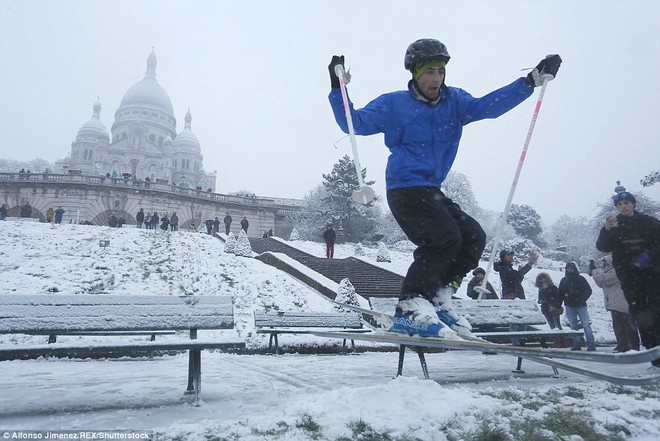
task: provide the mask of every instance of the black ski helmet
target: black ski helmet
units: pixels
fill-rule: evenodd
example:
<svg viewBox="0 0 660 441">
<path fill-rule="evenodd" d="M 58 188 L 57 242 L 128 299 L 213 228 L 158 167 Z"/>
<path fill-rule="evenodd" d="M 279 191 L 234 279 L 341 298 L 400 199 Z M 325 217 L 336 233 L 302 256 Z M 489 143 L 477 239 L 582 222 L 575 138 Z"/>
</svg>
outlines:
<svg viewBox="0 0 660 441">
<path fill-rule="evenodd" d="M 450 56 L 446 47 L 443 43 L 434 39 L 423 38 L 411 43 L 407 48 L 404 60 L 405 69 L 414 73 L 413 70 L 419 64 L 432 60 L 438 59 L 442 60 L 446 63 L 450 60 Z"/>
</svg>

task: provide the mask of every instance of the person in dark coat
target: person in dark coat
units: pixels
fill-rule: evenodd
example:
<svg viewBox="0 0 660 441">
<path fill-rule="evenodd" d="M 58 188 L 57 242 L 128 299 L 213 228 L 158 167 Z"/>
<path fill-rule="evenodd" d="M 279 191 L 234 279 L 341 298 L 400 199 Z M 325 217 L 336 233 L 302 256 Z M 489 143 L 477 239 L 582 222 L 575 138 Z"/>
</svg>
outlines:
<svg viewBox="0 0 660 441">
<path fill-rule="evenodd" d="M 245 231 L 246 235 L 248 233 L 249 221 L 245 218 L 247 217 L 243 217 L 243 218 L 240 223 L 241 224 L 241 228 Z"/>
<path fill-rule="evenodd" d="M 233 220 L 229 213 L 227 213 L 223 220 L 224 221 L 225 229 L 225 234 L 229 236 L 231 224 Z"/>
<path fill-rule="evenodd" d="M 332 259 L 334 256 L 334 247 L 336 239 L 336 233 L 333 228 L 332 224 L 328 224 L 325 230 L 322 235 L 326 245 L 326 258 Z"/>
<path fill-rule="evenodd" d="M 142 228 L 142 224 L 143 226 L 145 216 L 143 208 L 140 208 L 137 214 L 136 215 L 136 220 L 137 228 Z"/>
<path fill-rule="evenodd" d="M 214 218 L 213 225 L 213 231 L 215 234 L 219 233 L 219 230 L 220 222 L 217 216 Z"/>
<path fill-rule="evenodd" d="M 656 347 L 660 341 L 660 220 L 636 211 L 636 198 L 619 185 L 615 190 L 617 194 L 612 199 L 619 213 L 616 217 L 610 216 L 606 219 L 595 245 L 599 251 L 612 253 L 613 264 L 632 315 L 638 327 L 642 344 L 647 350 Z M 652 361 L 653 366 L 660 367 L 660 358 Z"/>
<path fill-rule="evenodd" d="M 177 231 L 178 229 L 178 221 L 179 223 L 178 215 L 174 211 L 172 215 L 170 218 L 170 225 L 171 231 Z"/>
<path fill-rule="evenodd" d="M 209 235 L 213 235 L 214 221 L 213 219 L 207 219 L 204 223 L 207 229 L 207 234 Z"/>
<path fill-rule="evenodd" d="M 169 229 L 170 221 L 167 215 L 165 213 L 161 219 L 161 223 L 160 228 L 164 231 L 168 231 Z"/>
<path fill-rule="evenodd" d="M 565 275 L 559 283 L 558 292 L 564 301 L 566 315 L 572 330 L 579 330 L 578 318 L 584 330 L 587 346 L 587 351 L 596 351 L 594 336 L 591 327 L 587 306 L 587 301 L 592 293 L 592 289 L 586 279 L 580 275 L 577 266 L 576 262 L 568 262 L 565 267 Z M 574 337 L 571 350 L 581 350 L 582 341 L 581 337 Z"/>
<path fill-rule="evenodd" d="M 525 299 L 525 294 L 522 284 L 525 274 L 531 270 L 533 264 L 536 263 L 538 257 L 536 253 L 532 253 L 527 264 L 515 270 L 513 267 L 513 251 L 507 250 L 500 250 L 500 261 L 494 263 L 494 270 L 499 273 L 502 286 L 502 299 Z"/>
<path fill-rule="evenodd" d="M 538 302 L 541 306 L 541 311 L 551 329 L 562 329 L 561 322 L 561 316 L 564 310 L 562 306 L 563 302 L 563 298 L 559 294 L 557 286 L 554 283 L 548 273 L 543 272 L 538 274 L 534 285 L 538 288 Z"/>
<path fill-rule="evenodd" d="M 492 285 L 488 281 L 486 286 L 487 292 L 484 292 L 479 298 L 479 292 L 474 288 L 481 286 L 483 282 L 485 275 L 485 271 L 482 267 L 478 267 L 472 272 L 473 278 L 468 282 L 467 291 L 467 296 L 475 300 L 480 299 L 484 300 L 495 299 L 499 298 L 495 290 Z"/>
<path fill-rule="evenodd" d="M 29 202 L 25 202 L 27 203 L 21 208 L 21 212 L 20 213 L 22 218 L 27 218 L 31 217 L 32 209 L 32 208 Z"/>
<path fill-rule="evenodd" d="M 158 228 L 160 219 L 158 213 L 156 212 L 154 212 L 151 217 L 151 229 L 157 230 L 156 229 Z"/>
<path fill-rule="evenodd" d="M 2 204 L 2 205 L 0 208 L 0 220 L 5 220 L 8 214 L 8 208 L 6 204 Z"/>
<path fill-rule="evenodd" d="M 63 215 L 65 212 L 65 211 L 60 205 L 55 211 L 55 223 L 57 224 L 61 224 L 63 219 Z"/>
</svg>

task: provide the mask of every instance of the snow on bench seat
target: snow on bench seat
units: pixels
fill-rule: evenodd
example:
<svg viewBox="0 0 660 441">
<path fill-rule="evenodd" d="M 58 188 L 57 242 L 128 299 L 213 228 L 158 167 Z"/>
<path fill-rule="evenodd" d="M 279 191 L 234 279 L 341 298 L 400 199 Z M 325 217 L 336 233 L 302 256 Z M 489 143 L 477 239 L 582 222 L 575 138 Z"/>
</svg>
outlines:
<svg viewBox="0 0 660 441">
<path fill-rule="evenodd" d="M 279 334 L 305 334 L 310 333 L 321 328 L 328 330 L 340 330 L 350 332 L 368 332 L 371 330 L 363 328 L 361 317 L 359 313 L 323 312 L 304 312 L 290 311 L 264 312 L 254 311 L 254 318 L 255 326 L 257 334 L 269 334 L 269 349 L 273 348 L 274 342 L 274 353 L 280 353 L 278 337 Z M 353 339 L 351 341 L 353 349 L 355 347 Z M 343 346 L 346 346 L 346 340 L 343 340 Z"/>
<path fill-rule="evenodd" d="M 233 305 L 231 296 L 196 296 L 92 295 L 0 295 L 0 334 L 29 334 L 49 336 L 48 344 L 41 345 L 27 344 L 0 344 L 0 359 L 5 360 L 37 358 L 41 356 L 78 357 L 130 355 L 135 356 L 151 355 L 157 351 L 189 351 L 188 393 L 193 393 L 198 404 L 200 399 L 201 379 L 201 350 L 206 349 L 226 350 L 244 348 L 246 343 L 235 338 L 206 340 L 197 340 L 197 330 L 226 330 L 234 328 Z M 182 330 L 189 331 L 189 338 L 174 338 L 165 342 L 142 341 L 100 342 L 96 340 L 90 342 L 56 343 L 56 335 L 111 335 L 124 337 L 139 334 L 156 334 Z"/>
</svg>

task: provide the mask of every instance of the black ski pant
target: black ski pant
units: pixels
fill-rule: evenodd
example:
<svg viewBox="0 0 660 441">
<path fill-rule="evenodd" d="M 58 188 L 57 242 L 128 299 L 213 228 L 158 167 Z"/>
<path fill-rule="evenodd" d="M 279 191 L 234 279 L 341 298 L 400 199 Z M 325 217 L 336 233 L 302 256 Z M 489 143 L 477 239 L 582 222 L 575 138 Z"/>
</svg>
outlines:
<svg viewBox="0 0 660 441">
<path fill-rule="evenodd" d="M 486 237 L 485 233 L 477 221 L 462 211 L 460 206 L 445 196 L 438 187 L 412 187 L 387 191 L 388 204 L 395 219 L 410 241 L 417 245 L 414 255 L 414 261 L 408 270 L 401 291 L 401 298 L 421 295 L 430 300 L 440 287 L 465 276 L 468 271 L 477 266 L 485 245 Z"/>
<path fill-rule="evenodd" d="M 660 285 L 660 273 L 650 267 L 645 269 L 630 268 L 624 271 L 617 269 L 617 275 L 620 279 L 624 295 L 629 305 L 630 313 L 638 328 L 641 343 L 647 350 L 660 345 L 660 292 L 657 290 Z M 660 367 L 660 359 L 656 359 L 653 364 Z"/>
</svg>

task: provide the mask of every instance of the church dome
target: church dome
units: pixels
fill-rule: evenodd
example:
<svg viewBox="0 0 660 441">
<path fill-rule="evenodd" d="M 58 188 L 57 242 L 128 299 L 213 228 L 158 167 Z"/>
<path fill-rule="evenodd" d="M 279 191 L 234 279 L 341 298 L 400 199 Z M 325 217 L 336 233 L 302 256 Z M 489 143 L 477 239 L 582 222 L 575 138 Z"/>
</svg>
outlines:
<svg viewBox="0 0 660 441">
<path fill-rule="evenodd" d="M 192 117 L 189 108 L 185 118 L 185 124 L 184 128 L 176 137 L 173 144 L 175 151 L 193 151 L 197 153 L 201 152 L 201 147 L 198 139 L 196 135 L 191 131 L 191 126 Z"/>
<path fill-rule="evenodd" d="M 131 106 L 147 106 L 156 108 L 168 114 L 173 116 L 173 107 L 168 93 L 160 86 L 156 80 L 156 73 L 157 59 L 153 49 L 147 60 L 147 70 L 144 79 L 143 79 L 128 89 L 121 101 L 120 108 Z"/>
<path fill-rule="evenodd" d="M 87 139 L 109 138 L 107 130 L 104 124 L 100 120 L 100 115 L 101 105 L 99 100 L 97 99 L 93 106 L 93 111 L 92 118 L 81 126 L 76 137 L 76 141 Z"/>
</svg>

